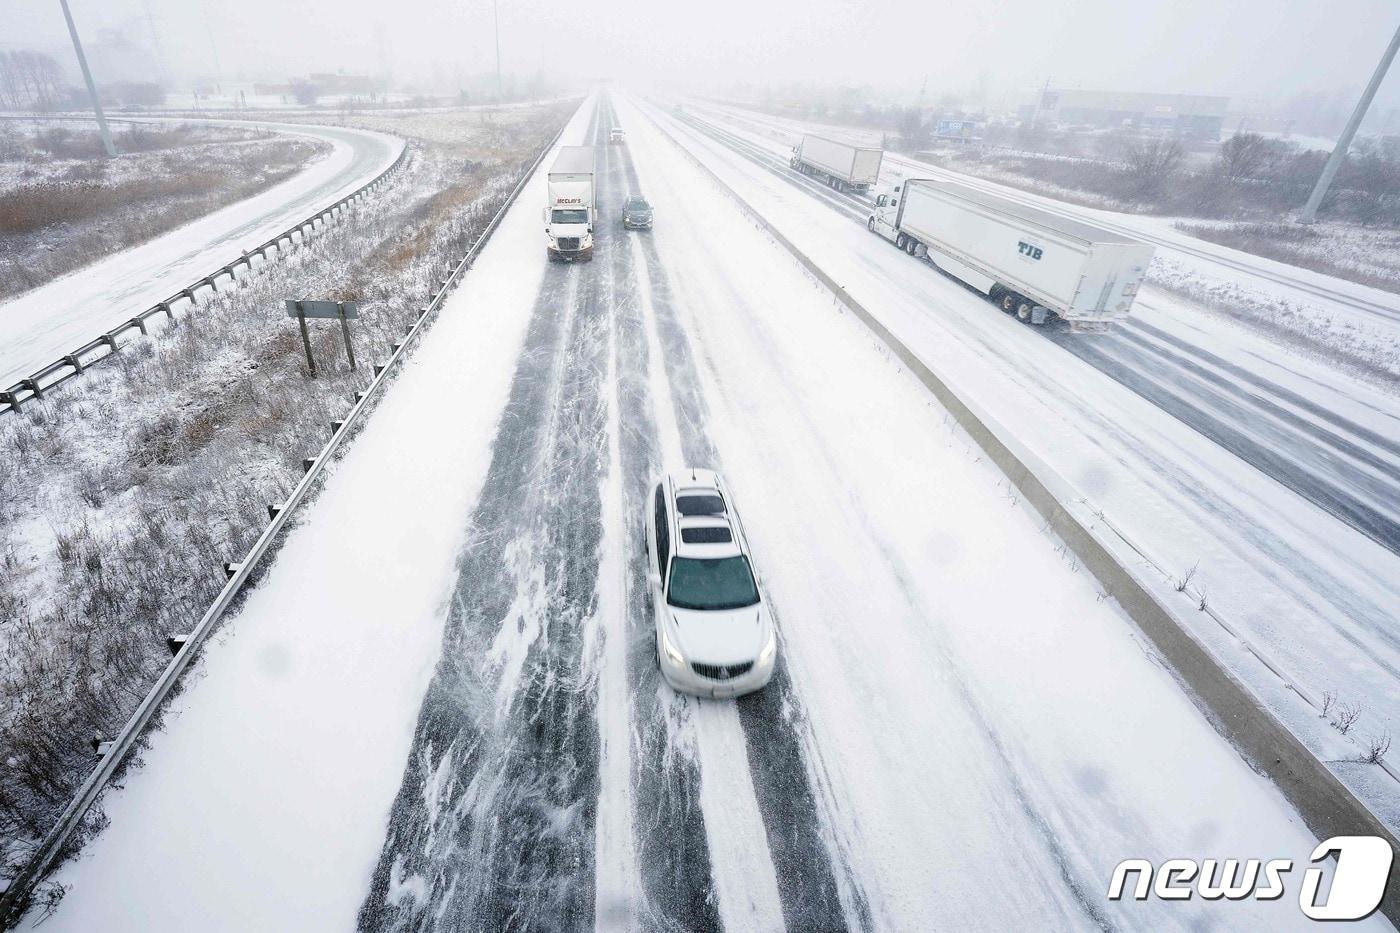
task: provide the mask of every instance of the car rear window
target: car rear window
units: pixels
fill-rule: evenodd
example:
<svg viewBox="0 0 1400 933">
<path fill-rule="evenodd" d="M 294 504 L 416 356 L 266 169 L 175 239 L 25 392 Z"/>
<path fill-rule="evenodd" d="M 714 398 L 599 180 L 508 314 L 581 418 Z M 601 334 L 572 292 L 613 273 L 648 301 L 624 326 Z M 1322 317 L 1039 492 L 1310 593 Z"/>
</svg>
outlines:
<svg viewBox="0 0 1400 933">
<path fill-rule="evenodd" d="M 720 515 L 725 514 L 725 508 L 723 500 L 719 495 L 710 493 L 704 494 L 691 494 L 678 495 L 676 502 L 677 510 L 682 516 L 705 515 Z"/>
<path fill-rule="evenodd" d="M 720 544 L 729 543 L 733 540 L 731 530 L 726 526 L 682 527 L 680 534 L 683 543 L 690 544 Z"/>
</svg>

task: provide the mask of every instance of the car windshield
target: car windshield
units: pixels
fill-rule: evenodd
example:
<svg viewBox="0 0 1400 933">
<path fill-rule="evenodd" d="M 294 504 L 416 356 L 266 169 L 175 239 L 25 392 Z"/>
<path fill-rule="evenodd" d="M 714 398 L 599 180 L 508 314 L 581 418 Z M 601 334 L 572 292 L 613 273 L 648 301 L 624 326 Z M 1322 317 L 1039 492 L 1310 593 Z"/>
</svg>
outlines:
<svg viewBox="0 0 1400 933">
<path fill-rule="evenodd" d="M 637 211 L 643 211 L 649 209 L 648 203 L 644 200 L 640 198 L 633 198 L 627 202 L 626 207 L 628 210 Z"/>
<path fill-rule="evenodd" d="M 759 595 L 747 557 L 741 556 L 705 559 L 677 557 L 673 562 L 667 600 L 669 604 L 678 608 L 696 610 L 730 610 L 754 605 L 759 602 Z"/>
<path fill-rule="evenodd" d="M 552 222 L 559 224 L 582 224 L 587 222 L 587 211 L 580 209 L 555 209 L 552 215 Z"/>
</svg>

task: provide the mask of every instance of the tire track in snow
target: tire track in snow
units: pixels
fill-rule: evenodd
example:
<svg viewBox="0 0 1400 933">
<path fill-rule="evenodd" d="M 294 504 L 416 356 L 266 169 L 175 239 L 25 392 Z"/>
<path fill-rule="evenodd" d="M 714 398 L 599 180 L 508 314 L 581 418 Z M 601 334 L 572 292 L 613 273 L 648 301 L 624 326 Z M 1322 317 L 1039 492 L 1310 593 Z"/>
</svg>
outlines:
<svg viewBox="0 0 1400 933">
<path fill-rule="evenodd" d="M 588 623 L 596 623 L 598 548 L 602 536 L 600 495 L 606 410 L 602 394 L 607 368 L 607 318 L 587 267 L 552 267 L 547 271 L 497 435 L 489 472 L 460 564 L 459 583 L 450 605 L 442 656 L 424 703 L 402 788 L 391 812 L 389 833 L 358 923 L 365 930 L 505 930 L 581 928 L 594 923 L 594 820 L 598 786 L 598 743 L 592 683 L 582 667 Z"/>
<path fill-rule="evenodd" d="M 700 701 L 700 728 L 712 744 L 728 751 L 714 757 L 728 760 L 741 750 L 749 765 L 749 774 L 773 864 L 786 926 L 792 930 L 845 930 L 852 917 L 857 928 L 869 925 L 867 900 L 845 864 L 838 867 L 831 854 L 830 827 L 826 827 L 811 784 L 811 768 L 799 733 L 806 730 L 800 701 L 793 688 L 785 662 L 781 656 L 772 681 L 764 690 L 740 699 L 735 704 L 744 740 L 742 749 L 730 748 L 724 724 L 709 711 L 717 705 Z M 663 362 L 664 380 L 652 394 L 662 422 L 674 418 L 667 460 L 682 459 L 686 464 L 720 466 L 719 456 L 705 429 L 707 414 L 689 341 L 676 317 L 670 284 L 654 241 L 645 231 L 634 238 L 634 250 L 643 256 L 642 300 L 647 309 L 654 355 Z M 630 190 L 641 191 L 640 179 L 629 153 L 621 154 Z M 743 788 L 726 790 L 726 796 L 743 795 Z"/>
</svg>

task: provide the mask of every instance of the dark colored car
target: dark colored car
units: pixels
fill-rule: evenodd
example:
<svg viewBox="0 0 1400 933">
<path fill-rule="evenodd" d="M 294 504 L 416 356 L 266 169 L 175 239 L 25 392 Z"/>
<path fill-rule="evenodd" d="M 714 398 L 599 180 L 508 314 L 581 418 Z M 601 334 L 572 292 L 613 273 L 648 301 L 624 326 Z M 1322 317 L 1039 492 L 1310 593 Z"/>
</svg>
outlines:
<svg viewBox="0 0 1400 933">
<path fill-rule="evenodd" d="M 623 214 L 622 221 L 625 229 L 651 229 L 653 224 L 653 211 L 651 205 L 642 196 L 634 195 L 628 198 L 623 207 Z"/>
</svg>

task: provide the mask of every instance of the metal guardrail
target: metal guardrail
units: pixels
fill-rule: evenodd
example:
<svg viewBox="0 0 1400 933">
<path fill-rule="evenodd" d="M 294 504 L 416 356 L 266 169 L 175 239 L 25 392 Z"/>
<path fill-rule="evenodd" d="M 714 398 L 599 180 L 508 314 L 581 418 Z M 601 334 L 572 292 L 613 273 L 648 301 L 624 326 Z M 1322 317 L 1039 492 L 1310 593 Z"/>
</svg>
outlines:
<svg viewBox="0 0 1400 933">
<path fill-rule="evenodd" d="M 225 275 L 236 284 L 235 270 L 242 264 L 252 273 L 254 256 L 269 262 L 268 251 L 273 250 L 278 257 L 298 246 L 297 233 L 303 244 L 319 220 L 325 228 L 331 218 L 343 217 L 352 205 L 382 186 L 386 179 L 405 162 L 409 149 L 406 142 L 395 161 L 364 185 L 281 232 L 252 250 L 244 250 L 240 256 L 142 312 L 97 337 L 0 392 L 0 414 L 19 410 L 22 403 L 41 398 L 45 392 L 78 375 L 91 366 L 111 356 L 133 340 L 122 342 L 121 338 L 137 330 L 142 337 L 148 335 L 148 321 L 163 314 L 167 320 L 174 320 L 173 306 L 184 301 L 195 304 L 197 292 L 207 288 L 217 293 L 217 280 Z M 288 245 L 284 251 L 282 244 L 284 240 Z"/>
<path fill-rule="evenodd" d="M 331 422 L 332 436 L 318 456 L 304 461 L 305 474 L 282 504 L 268 506 L 270 523 L 241 562 L 227 564 L 228 581 L 190 634 L 171 636 L 169 643 L 174 656 L 116 738 L 100 744 L 101 759 L 6 891 L 0 892 L 0 929 L 18 921 L 28 906 L 30 896 L 49 870 L 56 864 L 84 818 L 154 718 L 201 645 L 246 586 L 253 573 L 278 538 L 296 507 L 303 501 L 339 447 L 365 415 L 412 344 L 438 312 L 446 296 L 470 266 L 564 131 L 562 127 L 535 159 L 470 249 L 439 285 L 401 342 L 393 344 L 393 353 L 387 362 L 373 366 L 374 376 L 367 388 L 354 394 L 354 405 L 344 419 Z"/>
<path fill-rule="evenodd" d="M 1051 466 L 1024 448 L 1005 430 L 963 398 L 908 346 L 730 185 L 677 139 L 653 113 L 644 113 L 654 127 L 842 305 L 851 311 L 931 393 L 1039 514 L 1145 636 L 1194 705 L 1257 773 L 1269 779 L 1319 839 L 1345 835 L 1375 835 L 1400 851 L 1400 837 L 1374 813 L 1190 631 L 1132 570 L 1130 561 L 1138 558 L 1165 576 L 1165 571 L 1075 492 Z M 1400 924 L 1400 873 L 1391 873 L 1379 910 L 1394 923 Z M 1292 682 L 1286 685 L 1312 706 L 1314 702 Z M 1274 673 L 1283 676 L 1268 659 L 1254 652 Z M 1382 772 L 1394 776 L 1394 771 L 1382 762 Z M 1218 615 L 1211 613 L 1217 622 L 1233 633 Z M 1113 537 L 1096 530 L 1102 525 Z"/>
</svg>

